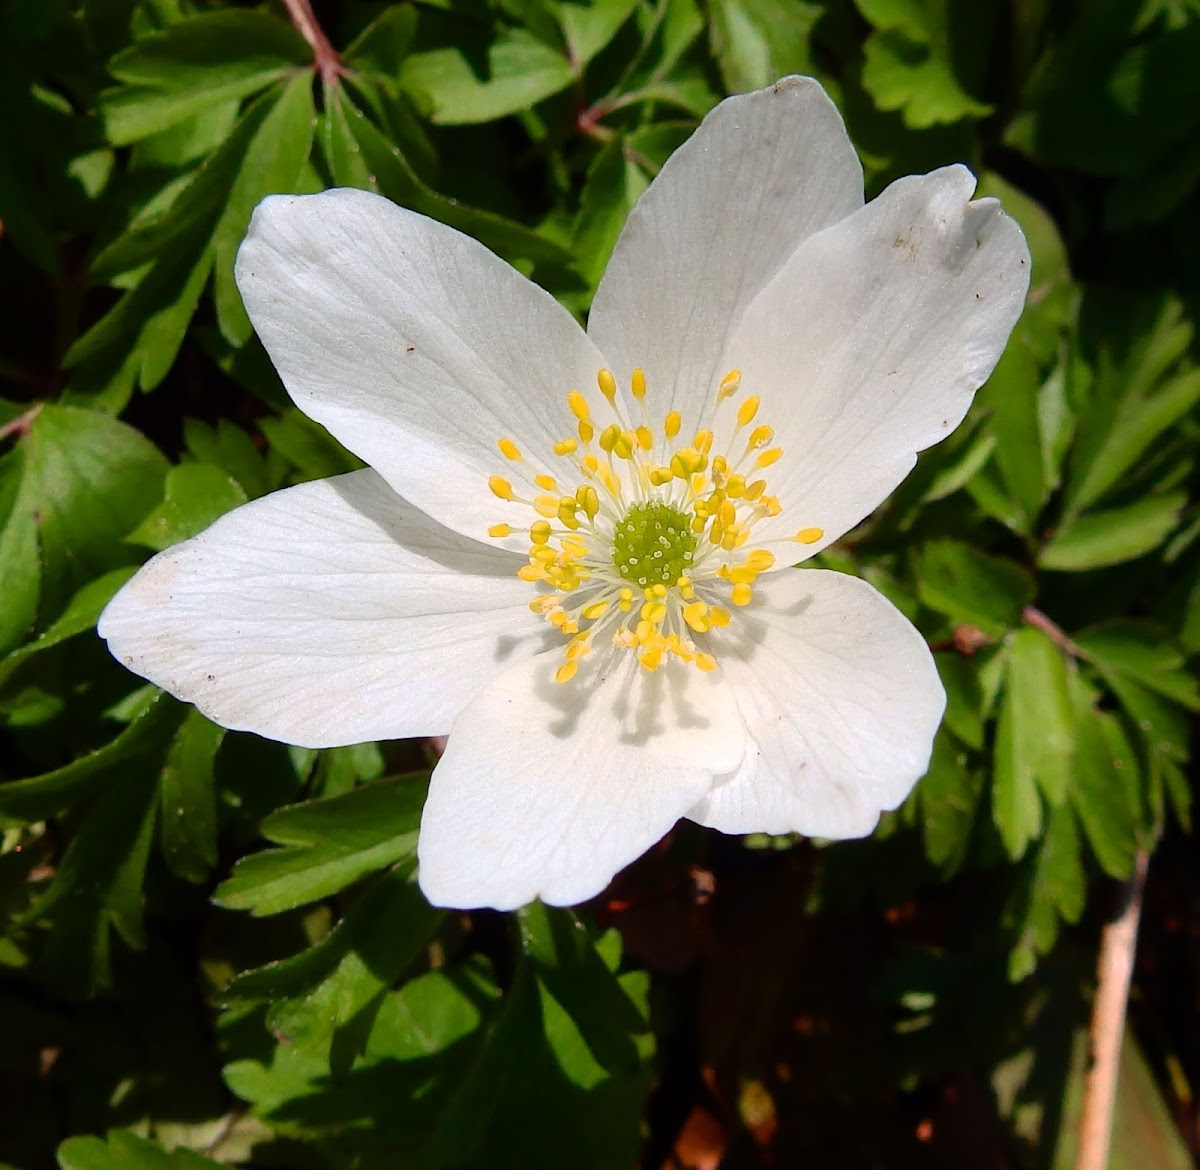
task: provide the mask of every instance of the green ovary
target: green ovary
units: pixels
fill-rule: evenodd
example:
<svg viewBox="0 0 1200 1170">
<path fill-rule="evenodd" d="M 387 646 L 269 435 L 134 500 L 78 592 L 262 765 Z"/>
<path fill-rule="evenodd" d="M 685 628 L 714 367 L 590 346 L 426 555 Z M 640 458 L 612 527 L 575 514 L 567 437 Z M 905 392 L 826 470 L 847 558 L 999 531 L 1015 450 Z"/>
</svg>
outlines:
<svg viewBox="0 0 1200 1170">
<path fill-rule="evenodd" d="M 696 534 L 691 531 L 691 518 L 674 507 L 664 503 L 647 502 L 633 505 L 615 527 L 613 537 L 613 562 L 621 577 L 633 584 L 644 588 L 658 584 L 672 586 L 691 571 L 697 542 Z"/>
</svg>

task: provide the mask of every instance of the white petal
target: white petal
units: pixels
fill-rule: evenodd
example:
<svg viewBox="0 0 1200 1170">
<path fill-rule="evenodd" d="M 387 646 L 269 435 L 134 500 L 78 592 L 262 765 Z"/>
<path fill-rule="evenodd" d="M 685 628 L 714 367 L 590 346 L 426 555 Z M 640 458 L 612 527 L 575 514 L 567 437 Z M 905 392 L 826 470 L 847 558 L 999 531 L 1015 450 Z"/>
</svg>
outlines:
<svg viewBox="0 0 1200 1170">
<path fill-rule="evenodd" d="M 632 368 L 644 367 L 655 410 L 680 409 L 686 426 L 698 426 L 697 410 L 707 401 L 727 368 L 718 365 L 730 334 L 746 307 L 805 238 L 862 207 L 862 170 L 838 111 L 815 80 L 790 76 L 768 89 L 727 99 L 709 114 L 691 138 L 673 154 L 629 216 L 594 300 L 587 329 L 624 385 Z"/>
<path fill-rule="evenodd" d="M 571 388 L 591 389 L 603 360 L 566 309 L 473 239 L 368 192 L 340 189 L 305 197 L 275 196 L 259 205 L 237 259 L 236 277 L 250 316 L 287 389 L 299 407 L 373 467 L 404 497 L 455 531 L 485 540 L 487 527 L 507 518 L 487 487 L 488 476 L 512 472 L 495 445 L 500 437 L 514 439 L 533 459 L 574 428 L 564 397 Z"/>
<path fill-rule="evenodd" d="M 900 179 L 860 212 L 806 241 L 746 312 L 725 359 L 743 370 L 743 385 L 763 399 L 759 417 L 772 424 L 785 455 L 768 473 L 769 488 L 785 506 L 779 518 L 756 531 L 756 541 L 812 526 L 824 529 L 826 539 L 804 550 L 810 555 L 852 527 L 878 506 L 914 467 L 917 452 L 947 436 L 965 416 L 974 392 L 990 374 L 1023 307 L 1029 278 L 1029 254 L 1021 231 L 992 198 L 969 203 L 975 180 L 965 167 L 953 166 L 922 176 Z"/>
<path fill-rule="evenodd" d="M 514 908 L 539 897 L 550 904 L 571 905 L 598 894 L 616 873 L 661 838 L 711 786 L 713 775 L 736 768 L 745 750 L 745 733 L 728 688 L 720 678 L 675 663 L 648 674 L 628 652 L 613 652 L 562 686 L 552 680 L 562 656 L 555 651 L 509 669 L 465 709 L 453 726 L 446 752 L 433 774 L 419 837 L 419 882 L 432 903 L 444 906 Z"/>
<path fill-rule="evenodd" d="M 930 652 L 918 631 L 881 595 L 863 580 L 828 571 L 803 569 L 772 574 L 759 580 L 752 605 L 740 611 L 716 650 L 752 740 L 742 767 L 687 813 L 691 819 L 726 832 L 798 832 L 824 838 L 859 837 L 873 830 L 881 811 L 896 808 L 927 769 L 932 744 L 946 701 Z"/>
<path fill-rule="evenodd" d="M 101 616 L 99 632 L 122 663 L 226 726 L 313 748 L 378 739 L 443 733 L 492 673 L 544 648 L 544 626 L 527 608 L 533 588 L 513 575 L 522 560 L 449 532 L 399 497 L 369 469 L 276 492 L 230 512 L 201 534 L 152 558 L 115 597 Z"/>
</svg>

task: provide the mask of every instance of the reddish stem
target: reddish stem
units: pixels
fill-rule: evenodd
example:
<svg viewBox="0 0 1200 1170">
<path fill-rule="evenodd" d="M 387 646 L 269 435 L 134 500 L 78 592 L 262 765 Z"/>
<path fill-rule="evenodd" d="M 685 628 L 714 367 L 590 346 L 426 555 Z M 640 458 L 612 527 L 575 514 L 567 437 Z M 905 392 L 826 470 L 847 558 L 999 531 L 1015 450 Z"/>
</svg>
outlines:
<svg viewBox="0 0 1200 1170">
<path fill-rule="evenodd" d="M 313 10 L 310 0 L 281 0 L 293 25 L 313 48 L 315 69 L 324 84 L 328 84 L 344 73 L 338 54 L 325 34 Z"/>
</svg>

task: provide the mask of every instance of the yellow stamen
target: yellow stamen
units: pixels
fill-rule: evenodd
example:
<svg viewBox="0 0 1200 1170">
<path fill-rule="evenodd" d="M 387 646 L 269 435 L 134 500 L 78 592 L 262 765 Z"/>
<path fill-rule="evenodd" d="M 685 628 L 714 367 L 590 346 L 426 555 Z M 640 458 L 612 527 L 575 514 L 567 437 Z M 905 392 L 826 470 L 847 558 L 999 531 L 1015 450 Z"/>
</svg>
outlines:
<svg viewBox="0 0 1200 1170">
<path fill-rule="evenodd" d="M 557 490 L 557 486 L 555 478 L 547 474 L 540 474 L 534 477 L 534 483 L 544 491 L 553 492 Z"/>
<path fill-rule="evenodd" d="M 751 396 L 744 400 L 738 410 L 737 419 L 739 427 L 747 426 L 755 417 L 760 405 L 760 399 L 756 396 Z"/>
<path fill-rule="evenodd" d="M 578 669 L 577 662 L 572 660 L 565 663 L 559 667 L 555 674 L 555 681 L 559 684 L 564 684 L 570 681 L 575 675 Z"/>
<path fill-rule="evenodd" d="M 494 475 L 489 478 L 489 486 L 494 495 L 503 500 L 513 500 L 514 496 L 512 487 L 509 481 L 498 475 Z"/>
<path fill-rule="evenodd" d="M 764 451 L 757 456 L 755 463 L 758 468 L 764 468 L 773 464 L 779 460 L 783 453 L 782 448 L 777 447 Z"/>
<path fill-rule="evenodd" d="M 741 607 L 749 604 L 752 599 L 752 590 L 750 584 L 742 582 L 734 585 L 731 591 L 731 600 L 733 604 Z"/>
<path fill-rule="evenodd" d="M 793 539 L 797 542 L 804 544 L 813 544 L 819 542 L 824 536 L 824 530 L 818 527 L 806 527 L 797 532 Z"/>
<path fill-rule="evenodd" d="M 644 372 L 641 368 L 636 368 L 632 371 L 631 380 L 631 392 L 634 398 L 640 401 L 645 398 L 646 390 L 646 378 Z"/>
<path fill-rule="evenodd" d="M 512 461 L 520 460 L 522 456 L 520 450 L 512 440 L 507 438 L 499 438 L 497 442 L 498 447 L 504 457 Z"/>
<path fill-rule="evenodd" d="M 583 395 L 577 390 L 570 390 L 567 395 L 567 403 L 573 415 L 581 422 L 590 422 L 590 409 Z"/>
<path fill-rule="evenodd" d="M 489 536 L 495 538 L 501 538 L 509 536 L 513 531 L 509 524 L 501 523 L 489 527 L 487 531 Z"/>
<path fill-rule="evenodd" d="M 718 400 L 726 399 L 736 393 L 740 386 L 741 380 L 741 371 L 738 369 L 732 369 L 722 378 L 718 392 Z"/>
<path fill-rule="evenodd" d="M 610 370 L 603 368 L 598 371 L 597 378 L 598 387 L 610 404 L 614 403 L 617 388 L 614 376 Z"/>
<path fill-rule="evenodd" d="M 562 456 L 571 454 L 578 450 L 579 443 L 574 438 L 567 438 L 554 444 L 553 450 L 555 455 Z"/>
<path fill-rule="evenodd" d="M 668 440 L 677 436 L 681 428 L 682 420 L 680 413 L 677 411 L 670 411 L 666 416 L 664 424 L 664 432 L 665 436 Z"/>
</svg>

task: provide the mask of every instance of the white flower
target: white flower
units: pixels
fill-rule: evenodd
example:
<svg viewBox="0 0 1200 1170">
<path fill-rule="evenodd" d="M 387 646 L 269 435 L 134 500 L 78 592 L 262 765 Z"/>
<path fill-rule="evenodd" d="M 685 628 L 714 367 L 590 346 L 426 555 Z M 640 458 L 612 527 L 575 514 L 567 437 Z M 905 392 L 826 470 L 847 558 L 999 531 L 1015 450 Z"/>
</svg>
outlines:
<svg viewBox="0 0 1200 1170">
<path fill-rule="evenodd" d="M 1025 300 L 1029 258 L 1020 231 L 993 200 L 969 201 L 975 181 L 961 165 L 898 181 L 864 208 L 861 168 L 835 108 L 815 81 L 793 78 L 721 103 L 671 159 L 627 220 L 583 332 L 564 308 L 469 237 L 359 190 L 269 199 L 259 207 L 238 259 L 237 278 L 251 317 L 293 400 L 374 468 L 285 490 L 246 505 L 150 561 L 109 605 L 99 626 L 117 658 L 223 725 L 310 747 L 449 732 L 420 826 L 420 884 L 434 903 L 512 908 L 537 897 L 563 905 L 589 898 L 683 816 L 729 833 L 795 831 L 831 839 L 863 835 L 902 800 L 925 769 L 945 698 L 921 635 L 866 582 L 830 571 L 790 569 L 857 525 L 903 480 L 919 452 L 953 430 L 997 360 Z"/>
</svg>

